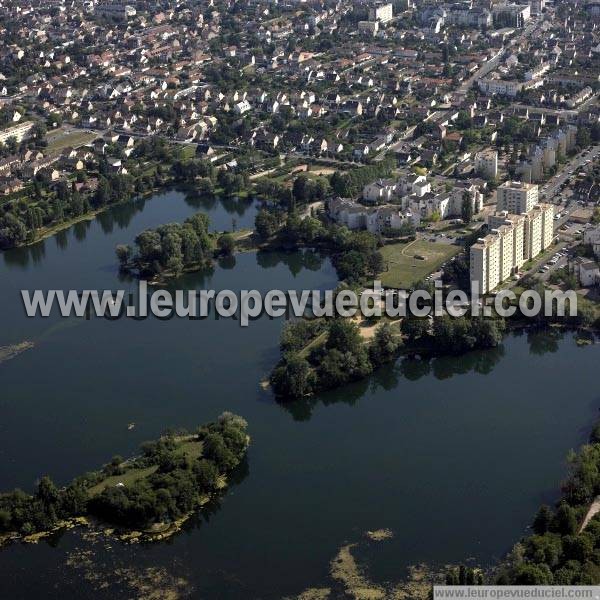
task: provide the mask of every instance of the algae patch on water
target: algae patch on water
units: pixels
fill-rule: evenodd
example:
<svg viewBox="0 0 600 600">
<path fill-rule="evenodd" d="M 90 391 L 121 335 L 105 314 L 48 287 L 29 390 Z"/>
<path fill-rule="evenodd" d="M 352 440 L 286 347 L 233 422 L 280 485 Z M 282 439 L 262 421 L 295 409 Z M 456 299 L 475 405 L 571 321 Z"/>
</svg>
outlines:
<svg viewBox="0 0 600 600">
<path fill-rule="evenodd" d="M 329 587 L 324 586 L 308 588 L 296 597 L 296 600 L 331 600 L 342 597 L 357 600 L 428 600 L 430 596 L 432 585 L 443 583 L 445 579 L 445 569 L 433 569 L 426 565 L 417 565 L 408 567 L 408 574 L 397 581 L 376 583 L 372 581 L 367 572 L 366 566 L 359 564 L 355 556 L 355 550 L 365 543 L 365 538 L 370 541 L 381 542 L 388 540 L 394 536 L 392 530 L 383 528 L 364 532 L 361 541 L 346 544 L 342 546 L 330 563 L 329 574 Z"/>
<path fill-rule="evenodd" d="M 372 531 L 366 531 L 365 534 L 366 537 L 374 541 L 381 541 L 389 539 L 393 537 L 393 532 L 389 529 L 380 529 Z"/>
<path fill-rule="evenodd" d="M 0 346 L 0 364 L 4 362 L 14 358 L 27 350 L 32 349 L 35 344 L 31 341 L 26 340 L 16 344 L 5 346 Z"/>
<path fill-rule="evenodd" d="M 75 552 L 70 554 L 65 564 L 79 574 L 92 588 L 96 592 L 103 590 L 134 598 L 143 598 L 147 600 L 177 600 L 190 597 L 193 591 L 191 584 L 186 578 L 171 572 L 163 567 L 141 567 L 128 565 L 124 560 L 109 555 L 108 563 L 105 555 L 101 561 L 96 556 L 94 550 L 78 548 Z M 112 546 L 105 546 L 105 550 L 110 550 Z"/>
</svg>

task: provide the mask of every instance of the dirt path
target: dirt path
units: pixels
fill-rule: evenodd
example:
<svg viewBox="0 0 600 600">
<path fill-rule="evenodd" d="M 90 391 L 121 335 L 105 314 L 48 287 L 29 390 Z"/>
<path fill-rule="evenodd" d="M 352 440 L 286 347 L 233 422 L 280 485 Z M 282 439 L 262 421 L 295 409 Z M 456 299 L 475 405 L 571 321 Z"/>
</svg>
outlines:
<svg viewBox="0 0 600 600">
<path fill-rule="evenodd" d="M 579 530 L 579 534 L 584 530 L 594 516 L 600 512 L 600 496 L 597 496 L 591 504 L 586 515 L 582 524 Z"/>
</svg>

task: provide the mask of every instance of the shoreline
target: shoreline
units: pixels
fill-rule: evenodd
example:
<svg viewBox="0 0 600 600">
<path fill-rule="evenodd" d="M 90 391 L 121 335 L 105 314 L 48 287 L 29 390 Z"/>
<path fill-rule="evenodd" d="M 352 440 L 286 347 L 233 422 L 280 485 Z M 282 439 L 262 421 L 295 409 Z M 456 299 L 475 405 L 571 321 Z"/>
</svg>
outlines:
<svg viewBox="0 0 600 600">
<path fill-rule="evenodd" d="M 600 328 L 593 326 L 584 328 L 566 324 L 556 323 L 536 324 L 521 320 L 513 322 L 506 318 L 505 323 L 506 329 L 503 333 L 501 341 L 494 347 L 475 347 L 460 353 L 446 352 L 435 349 L 435 339 L 425 345 L 408 346 L 401 344 L 392 357 L 387 361 L 379 365 L 370 372 L 364 376 L 333 387 L 321 388 L 299 397 L 280 395 L 274 392 L 271 378 L 276 369 L 284 363 L 283 356 L 278 360 L 272 368 L 268 375 L 259 380 L 258 385 L 262 391 L 271 391 L 277 401 L 283 404 L 296 402 L 302 399 L 313 398 L 320 394 L 342 389 L 348 385 L 368 379 L 387 365 L 393 364 L 402 357 L 420 360 L 428 360 L 453 356 L 462 356 L 474 352 L 482 352 L 492 350 L 501 346 L 509 333 L 529 331 L 548 331 L 557 330 L 573 333 L 573 341 L 580 348 L 599 344 L 595 337 L 600 334 Z M 310 347 L 314 340 L 313 338 L 296 354 L 301 355 L 306 348 Z M 363 340 L 364 345 L 368 348 L 372 340 Z M 399 321 L 391 321 L 396 324 Z"/>
<path fill-rule="evenodd" d="M 181 531 L 186 523 L 196 514 L 201 511 L 213 500 L 219 497 L 227 488 L 229 483 L 226 475 L 219 477 L 219 487 L 215 493 L 201 496 L 198 502 L 198 507 L 172 522 L 157 523 L 146 529 L 139 529 L 114 526 L 96 517 L 90 516 L 78 516 L 62 520 L 49 529 L 26 535 L 16 532 L 0 534 L 0 551 L 13 543 L 36 544 L 54 535 L 78 528 L 86 528 L 93 532 L 127 544 L 144 543 L 153 543 L 169 539 Z"/>
<path fill-rule="evenodd" d="M 162 188 L 156 188 L 121 201 L 106 205 L 100 208 L 89 211 L 84 214 L 43 229 L 40 234 L 33 239 L 7 248 L 0 248 L 0 253 L 32 246 L 74 226 L 79 223 L 93 220 L 99 215 L 114 207 L 127 204 L 127 203 L 148 197 L 169 190 Z"/>
</svg>

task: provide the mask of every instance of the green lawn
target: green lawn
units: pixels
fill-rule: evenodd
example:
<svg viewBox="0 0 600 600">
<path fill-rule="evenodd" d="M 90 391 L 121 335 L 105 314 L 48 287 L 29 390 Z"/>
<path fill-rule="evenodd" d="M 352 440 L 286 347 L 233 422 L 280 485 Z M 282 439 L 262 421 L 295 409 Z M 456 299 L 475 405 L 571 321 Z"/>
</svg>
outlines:
<svg viewBox="0 0 600 600">
<path fill-rule="evenodd" d="M 78 148 L 90 142 L 99 137 L 97 133 L 85 131 L 74 131 L 74 132 L 62 135 L 60 132 L 51 132 L 48 136 L 48 147 L 47 149 L 49 153 L 56 153 L 67 147 Z"/>
<path fill-rule="evenodd" d="M 92 497 L 100 493 L 106 488 L 115 486 L 119 483 L 123 483 L 125 486 L 129 486 L 139 480 L 151 476 L 158 468 L 157 464 L 152 466 L 140 469 L 132 465 L 122 474 L 107 477 L 88 490 L 89 497 Z M 184 437 L 174 453 L 178 455 L 184 455 L 191 459 L 196 459 L 200 457 L 202 453 L 202 443 Z"/>
<path fill-rule="evenodd" d="M 381 250 L 386 268 L 379 276 L 384 287 L 399 288 L 407 288 L 422 280 L 428 275 L 433 272 L 443 263 L 460 251 L 460 247 L 457 246 L 422 240 L 418 240 L 408 244 L 391 244 L 384 246 Z M 415 258 L 418 256 L 423 258 Z"/>
</svg>

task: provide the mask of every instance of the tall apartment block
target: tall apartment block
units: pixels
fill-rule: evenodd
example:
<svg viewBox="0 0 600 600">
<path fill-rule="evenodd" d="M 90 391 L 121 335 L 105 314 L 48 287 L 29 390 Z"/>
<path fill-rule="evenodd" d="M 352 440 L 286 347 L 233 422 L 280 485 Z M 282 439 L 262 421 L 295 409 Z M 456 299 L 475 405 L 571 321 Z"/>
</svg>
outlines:
<svg viewBox="0 0 600 600">
<path fill-rule="evenodd" d="M 377 21 L 381 23 L 387 23 L 393 19 L 393 7 L 391 3 L 385 3 L 381 2 L 372 7 L 369 10 L 369 21 Z"/>
<path fill-rule="evenodd" d="M 550 204 L 541 204 L 537 203 L 526 210 L 516 214 L 506 209 L 499 210 L 489 218 L 490 233 L 472 246 L 470 252 L 470 274 L 471 282 L 478 282 L 479 292 L 483 294 L 490 292 L 520 269 L 527 260 L 534 258 L 551 245 L 554 235 L 554 206 Z M 512 181 L 509 185 L 503 184 L 502 205 L 499 194 L 498 206 L 513 205 L 517 208 L 528 205 L 533 197 L 537 198 L 537 187 L 530 184 L 516 184 Z"/>
<path fill-rule="evenodd" d="M 497 210 L 502 211 L 507 211 L 512 214 L 518 214 L 525 213 L 532 209 L 538 203 L 538 186 L 535 184 L 520 182 L 506 182 L 497 188 Z"/>
<path fill-rule="evenodd" d="M 484 177 L 490 179 L 494 179 L 498 173 L 498 153 L 494 150 L 488 149 L 481 152 L 478 152 L 475 157 L 475 170 Z"/>
</svg>

